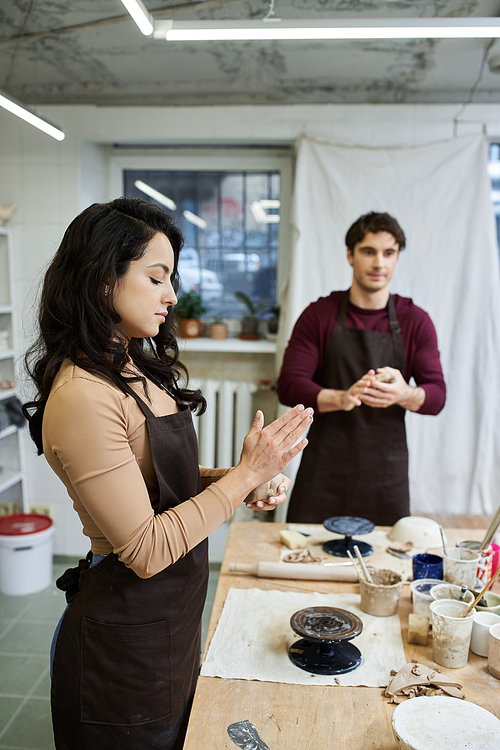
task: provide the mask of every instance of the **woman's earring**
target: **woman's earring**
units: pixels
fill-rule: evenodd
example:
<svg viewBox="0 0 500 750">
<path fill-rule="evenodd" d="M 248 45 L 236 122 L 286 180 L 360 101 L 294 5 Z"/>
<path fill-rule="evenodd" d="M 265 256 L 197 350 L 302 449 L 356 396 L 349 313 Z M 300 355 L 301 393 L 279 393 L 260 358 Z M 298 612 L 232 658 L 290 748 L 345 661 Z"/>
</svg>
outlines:
<svg viewBox="0 0 500 750">
<path fill-rule="evenodd" d="M 107 296 L 109 295 L 109 286 L 105 286 L 104 294 Z"/>
</svg>

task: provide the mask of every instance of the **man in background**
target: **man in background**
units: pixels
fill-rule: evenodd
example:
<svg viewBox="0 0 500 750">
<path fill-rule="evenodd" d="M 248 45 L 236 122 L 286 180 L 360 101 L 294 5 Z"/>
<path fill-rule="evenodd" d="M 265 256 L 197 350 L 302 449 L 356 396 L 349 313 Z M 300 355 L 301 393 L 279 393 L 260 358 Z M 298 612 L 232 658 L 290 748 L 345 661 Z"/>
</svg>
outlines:
<svg viewBox="0 0 500 750">
<path fill-rule="evenodd" d="M 278 382 L 278 397 L 283 404 L 302 403 L 315 409 L 316 415 L 308 436 L 309 443 L 304 451 L 289 504 L 287 520 L 300 523 L 321 523 L 327 518 L 339 515 L 360 516 L 380 525 L 391 525 L 410 512 L 408 477 L 408 454 L 404 419 L 406 410 L 429 415 L 437 415 L 444 406 L 446 393 L 434 326 L 429 316 L 409 298 L 389 294 L 389 284 L 406 241 L 404 233 L 396 220 L 386 213 L 371 213 L 361 216 L 346 234 L 347 258 L 353 270 L 352 285 L 347 291 L 335 291 L 308 306 L 297 321 L 286 349 Z M 408 385 L 412 377 L 416 385 Z"/>
</svg>

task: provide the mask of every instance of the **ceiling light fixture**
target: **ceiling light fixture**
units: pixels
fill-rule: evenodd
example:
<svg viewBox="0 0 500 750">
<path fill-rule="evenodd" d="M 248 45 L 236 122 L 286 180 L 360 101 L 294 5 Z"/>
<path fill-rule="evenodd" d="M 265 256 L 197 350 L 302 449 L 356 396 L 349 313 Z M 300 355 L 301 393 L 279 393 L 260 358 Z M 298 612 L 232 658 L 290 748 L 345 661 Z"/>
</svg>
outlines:
<svg viewBox="0 0 500 750">
<path fill-rule="evenodd" d="M 389 19 L 340 19 L 336 21 L 299 20 L 275 22 L 271 24 L 261 21 L 218 21 L 190 22 L 166 20 L 155 20 L 154 38 L 170 41 L 212 41 L 295 40 L 339 40 L 435 38 L 444 39 L 479 38 L 500 38 L 500 18 L 467 18 L 445 17 L 447 18 Z"/>
<path fill-rule="evenodd" d="M 265 223 L 280 223 L 280 218 L 279 214 L 273 214 L 267 213 L 265 209 L 280 209 L 280 201 L 271 199 L 263 199 L 258 201 L 253 201 L 251 204 L 251 210 L 257 223 L 267 224 Z"/>
<path fill-rule="evenodd" d="M 153 19 L 141 0 L 122 0 L 122 3 L 130 14 L 136 24 L 144 35 L 149 36 L 153 33 L 154 23 Z"/>
<path fill-rule="evenodd" d="M 0 106 L 59 141 L 62 141 L 65 137 L 64 132 L 56 125 L 47 120 L 20 102 L 14 99 L 4 92 L 0 92 Z"/>
<path fill-rule="evenodd" d="M 208 226 L 207 222 L 203 219 L 195 214 L 187 210 L 183 210 L 183 215 L 186 220 L 203 230 Z"/>
<path fill-rule="evenodd" d="M 176 210 L 177 206 L 175 202 L 171 199 L 164 195 L 139 179 L 134 182 L 135 187 L 158 202 L 164 205 L 172 211 Z"/>
</svg>

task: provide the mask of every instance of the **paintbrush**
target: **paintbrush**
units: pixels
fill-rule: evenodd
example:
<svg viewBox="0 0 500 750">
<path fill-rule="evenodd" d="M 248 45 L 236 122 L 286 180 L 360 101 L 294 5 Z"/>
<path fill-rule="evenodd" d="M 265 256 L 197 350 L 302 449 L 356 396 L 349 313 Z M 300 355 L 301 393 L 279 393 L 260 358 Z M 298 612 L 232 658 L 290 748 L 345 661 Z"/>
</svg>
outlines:
<svg viewBox="0 0 500 750">
<path fill-rule="evenodd" d="M 481 592 L 477 596 L 475 600 L 469 606 L 462 616 L 464 617 L 468 615 L 471 611 L 481 599 L 486 592 L 488 588 L 492 585 L 500 573 L 500 567 L 491 579 L 487 583 Z"/>
<path fill-rule="evenodd" d="M 354 545 L 354 551 L 362 568 L 365 575 L 366 581 L 371 584 L 373 584 L 373 582 L 364 561 L 362 556 L 357 545 Z"/>
<path fill-rule="evenodd" d="M 443 551 L 445 556 L 447 556 L 448 555 L 445 541 L 443 528 L 442 525 L 439 525 L 439 528 L 442 541 Z"/>
</svg>

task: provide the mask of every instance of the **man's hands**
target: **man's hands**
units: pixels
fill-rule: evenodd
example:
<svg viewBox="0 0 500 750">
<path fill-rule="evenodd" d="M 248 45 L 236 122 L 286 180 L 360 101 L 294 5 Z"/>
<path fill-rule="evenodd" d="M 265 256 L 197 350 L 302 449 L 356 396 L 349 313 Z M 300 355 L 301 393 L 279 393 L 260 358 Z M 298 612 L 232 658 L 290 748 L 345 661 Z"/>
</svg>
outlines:
<svg viewBox="0 0 500 750">
<path fill-rule="evenodd" d="M 371 369 L 348 389 L 344 391 L 329 389 L 324 389 L 319 392 L 317 399 L 318 409 L 320 413 L 331 411 L 350 411 L 363 403 L 373 408 L 386 408 L 395 404 L 412 411 L 417 411 L 425 401 L 425 390 L 419 387 L 413 387 L 408 384 L 399 370 L 389 367 L 383 367 L 376 370 L 392 375 L 394 379 L 392 383 L 381 382 L 375 379 L 375 370 Z"/>
<path fill-rule="evenodd" d="M 421 407 L 425 400 L 425 390 L 419 387 L 412 387 L 405 381 L 401 372 L 397 369 L 389 367 L 378 368 L 377 372 L 383 371 L 394 378 L 393 382 L 389 383 L 385 382 L 380 382 L 372 378 L 371 384 L 360 397 L 361 402 L 373 408 L 386 408 L 395 404 L 412 411 L 417 411 Z"/>
</svg>

